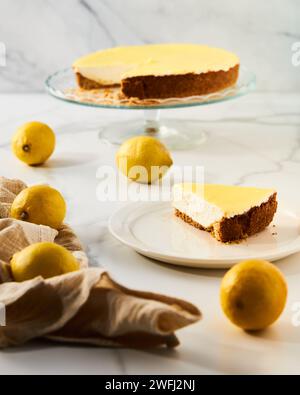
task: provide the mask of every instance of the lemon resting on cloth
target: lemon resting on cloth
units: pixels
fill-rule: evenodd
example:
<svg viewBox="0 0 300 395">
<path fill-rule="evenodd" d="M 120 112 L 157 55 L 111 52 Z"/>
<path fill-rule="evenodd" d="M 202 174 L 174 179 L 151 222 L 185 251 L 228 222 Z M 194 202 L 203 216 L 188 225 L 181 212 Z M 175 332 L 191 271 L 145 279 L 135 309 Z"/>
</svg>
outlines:
<svg viewBox="0 0 300 395">
<path fill-rule="evenodd" d="M 15 281 L 20 282 L 32 279 L 38 276 L 42 276 L 44 279 L 79 270 L 79 264 L 75 257 L 65 248 L 57 244 L 49 242 L 41 242 L 33 244 L 14 254 L 11 260 L 11 269 Z"/>
<path fill-rule="evenodd" d="M 66 204 L 64 199 L 60 192 L 53 188 L 47 185 L 37 185 L 26 188 L 19 193 L 13 201 L 10 212 L 10 216 L 13 218 L 41 225 L 45 225 L 58 230 L 62 225 L 66 214 Z"/>
</svg>

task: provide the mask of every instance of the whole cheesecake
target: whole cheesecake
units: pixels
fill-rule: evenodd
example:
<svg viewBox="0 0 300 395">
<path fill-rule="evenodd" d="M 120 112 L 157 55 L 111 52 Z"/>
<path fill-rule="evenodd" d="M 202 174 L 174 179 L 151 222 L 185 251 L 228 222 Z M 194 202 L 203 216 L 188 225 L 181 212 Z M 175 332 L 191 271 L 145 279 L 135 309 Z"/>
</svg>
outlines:
<svg viewBox="0 0 300 395">
<path fill-rule="evenodd" d="M 222 90 L 235 84 L 237 80 L 239 71 L 239 58 L 234 54 L 225 50 L 196 44 L 157 44 L 152 45 L 117 47 L 95 52 L 81 58 L 74 62 L 73 67 L 79 87 L 88 90 L 120 86 L 122 94 L 127 98 L 150 99 L 158 99 L 195 96 L 207 94 Z"/>
<path fill-rule="evenodd" d="M 185 184 L 176 184 L 173 188 L 173 205 L 176 215 L 186 222 L 199 229 L 210 232 L 216 239 L 224 243 L 233 242 L 244 239 L 261 231 L 267 227 L 272 221 L 277 208 L 276 191 L 271 189 L 224 185 L 183 183 Z"/>
</svg>

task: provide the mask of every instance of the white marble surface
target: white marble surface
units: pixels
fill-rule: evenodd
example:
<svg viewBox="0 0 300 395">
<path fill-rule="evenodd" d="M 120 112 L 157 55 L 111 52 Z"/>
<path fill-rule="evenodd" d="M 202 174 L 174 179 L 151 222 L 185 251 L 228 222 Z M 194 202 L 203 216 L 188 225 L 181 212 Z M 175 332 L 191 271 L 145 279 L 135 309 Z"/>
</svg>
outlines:
<svg viewBox="0 0 300 395">
<path fill-rule="evenodd" d="M 49 0 L 45 1 L 27 0 L 25 5 L 24 0 L 0 0 L 0 41 L 7 46 L 7 67 L 0 67 L 0 92 L 20 92 L 41 91 L 43 82 L 49 73 L 69 66 L 78 56 L 103 48 L 120 45 L 160 42 L 194 42 L 227 48 L 239 54 L 242 64 L 259 74 L 258 89 L 272 91 L 300 91 L 300 70 L 292 64 L 292 45 L 296 42 L 300 42 L 300 2 L 296 0 L 275 0 L 271 1 L 251 0 L 209 0 L 142 0 Z"/>
<path fill-rule="evenodd" d="M 187 373 L 300 373 L 300 328 L 292 325 L 292 307 L 295 302 L 300 302 L 300 253 L 280 261 L 278 265 L 287 278 L 289 289 L 288 303 L 281 319 L 267 331 L 256 335 L 247 334 L 232 326 L 222 314 L 218 300 L 219 286 L 223 271 L 198 270 L 174 267 L 149 260 L 124 247 L 110 236 L 107 229 L 107 221 L 110 214 L 118 207 L 120 203 L 99 203 L 96 198 L 96 169 L 103 164 L 113 164 L 115 148 L 99 141 L 95 130 L 88 130 L 87 125 L 107 122 L 141 116 L 138 111 L 109 110 L 86 108 L 64 103 L 44 95 L 0 94 L 0 163 L 1 175 L 21 178 L 29 184 L 47 182 L 61 190 L 67 200 L 68 210 L 68 221 L 77 231 L 85 245 L 92 264 L 105 266 L 117 280 L 121 280 L 126 286 L 160 292 L 188 299 L 202 309 L 204 320 L 177 333 L 182 344 L 175 350 L 159 350 L 145 351 L 104 349 L 38 342 L 0 352 L 0 370 L 2 374 L 81 373 L 101 374 L 118 373 L 130 374 Z M 300 190 L 299 186 L 300 168 L 300 94 L 255 94 L 225 103 L 204 107 L 165 111 L 169 117 L 202 119 L 202 126 L 208 133 L 208 140 L 204 145 L 193 151 L 177 151 L 172 154 L 177 165 L 194 164 L 205 166 L 206 181 L 240 184 L 271 185 L 278 189 L 280 199 L 300 213 Z M 9 141 L 16 127 L 28 120 L 39 120 L 50 124 L 57 133 L 57 150 L 46 166 L 38 168 L 27 167 L 15 159 L 10 150 Z"/>
</svg>

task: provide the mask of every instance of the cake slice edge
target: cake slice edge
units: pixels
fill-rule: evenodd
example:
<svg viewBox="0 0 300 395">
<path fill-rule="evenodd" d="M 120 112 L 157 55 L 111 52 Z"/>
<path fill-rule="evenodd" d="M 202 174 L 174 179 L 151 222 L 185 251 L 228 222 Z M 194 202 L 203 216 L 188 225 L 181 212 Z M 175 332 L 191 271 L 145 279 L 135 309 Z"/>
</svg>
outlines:
<svg viewBox="0 0 300 395">
<path fill-rule="evenodd" d="M 228 218 L 224 217 L 220 220 L 215 222 L 209 227 L 204 227 L 186 214 L 175 208 L 175 215 L 187 223 L 198 229 L 210 232 L 212 236 L 222 243 L 228 243 L 237 242 L 260 232 L 266 228 L 272 221 L 276 212 L 278 204 L 277 201 L 277 192 L 274 192 L 267 201 L 258 206 L 253 207 L 244 213 Z"/>
</svg>

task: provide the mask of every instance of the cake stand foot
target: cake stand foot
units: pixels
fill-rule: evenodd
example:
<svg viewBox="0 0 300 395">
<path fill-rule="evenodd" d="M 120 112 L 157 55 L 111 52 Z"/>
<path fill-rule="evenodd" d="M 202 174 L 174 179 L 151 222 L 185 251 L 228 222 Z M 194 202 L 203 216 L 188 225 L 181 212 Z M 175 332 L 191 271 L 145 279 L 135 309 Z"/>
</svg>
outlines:
<svg viewBox="0 0 300 395">
<path fill-rule="evenodd" d="M 171 150 L 181 150 L 190 149 L 203 144 L 206 140 L 206 135 L 201 126 L 201 122 L 194 120 L 162 119 L 160 119 L 160 110 L 146 110 L 144 113 L 144 120 L 139 120 L 116 122 L 103 126 L 100 131 L 99 136 L 100 139 L 108 141 L 112 144 L 119 145 L 128 139 L 137 136 L 150 136 L 158 138 L 163 143 Z"/>
</svg>

